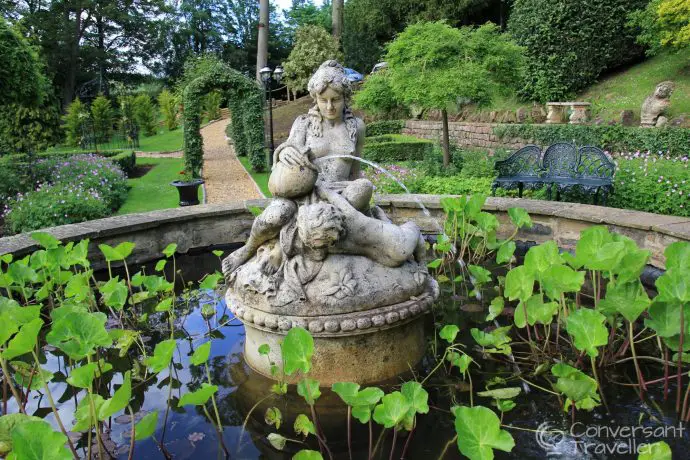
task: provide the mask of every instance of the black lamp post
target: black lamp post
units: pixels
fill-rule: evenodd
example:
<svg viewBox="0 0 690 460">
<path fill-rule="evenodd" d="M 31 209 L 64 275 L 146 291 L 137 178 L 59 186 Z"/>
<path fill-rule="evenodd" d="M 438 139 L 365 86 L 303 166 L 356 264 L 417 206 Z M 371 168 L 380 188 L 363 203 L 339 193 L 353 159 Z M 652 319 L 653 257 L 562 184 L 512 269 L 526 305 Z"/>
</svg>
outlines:
<svg viewBox="0 0 690 460">
<path fill-rule="evenodd" d="M 272 110 L 272 84 L 274 80 L 278 85 L 282 78 L 284 72 L 281 66 L 277 66 L 274 71 L 269 67 L 262 68 L 259 72 L 265 89 L 268 94 L 269 125 L 270 138 L 269 145 L 269 153 L 270 155 L 268 163 L 269 169 L 271 164 L 274 150 L 273 123 Z"/>
</svg>

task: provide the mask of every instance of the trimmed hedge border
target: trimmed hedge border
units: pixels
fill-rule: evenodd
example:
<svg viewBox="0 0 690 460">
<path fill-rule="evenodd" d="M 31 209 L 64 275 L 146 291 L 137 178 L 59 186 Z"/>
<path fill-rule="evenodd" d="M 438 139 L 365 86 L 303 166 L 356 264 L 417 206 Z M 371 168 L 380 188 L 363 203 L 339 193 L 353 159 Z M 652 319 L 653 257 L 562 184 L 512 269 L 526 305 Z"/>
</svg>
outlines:
<svg viewBox="0 0 690 460">
<path fill-rule="evenodd" d="M 367 137 L 364 145 L 363 158 L 377 162 L 405 161 L 412 160 L 423 160 L 433 149 L 434 145 L 433 141 L 400 134 L 389 134 L 379 136 Z"/>
<path fill-rule="evenodd" d="M 366 137 L 372 137 L 379 136 L 389 134 L 402 134 L 402 131 L 405 126 L 405 120 L 383 120 L 374 122 L 366 124 Z"/>
<path fill-rule="evenodd" d="M 552 125 L 541 125 L 516 124 L 495 126 L 492 132 L 501 139 L 511 139 L 519 138 L 536 144 L 547 145 L 562 141 L 574 142 L 580 145 L 594 145 L 612 152 L 641 151 L 648 151 L 656 153 L 661 151 L 680 156 L 687 155 L 690 151 L 690 129 L 672 127 L 656 128 L 627 127 L 619 125 L 603 125 L 599 126 L 562 124 Z"/>
</svg>

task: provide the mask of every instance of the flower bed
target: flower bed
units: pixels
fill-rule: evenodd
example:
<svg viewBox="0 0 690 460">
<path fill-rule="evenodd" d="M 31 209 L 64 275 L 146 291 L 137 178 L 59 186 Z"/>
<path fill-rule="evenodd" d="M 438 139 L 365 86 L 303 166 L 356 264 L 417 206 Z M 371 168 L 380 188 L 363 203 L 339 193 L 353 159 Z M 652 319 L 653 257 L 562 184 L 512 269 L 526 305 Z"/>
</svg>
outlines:
<svg viewBox="0 0 690 460">
<path fill-rule="evenodd" d="M 639 152 L 614 155 L 617 167 L 614 183 L 614 192 L 609 201 L 610 206 L 678 216 L 690 216 L 690 174 L 688 156 L 673 157 L 659 153 Z"/>
<path fill-rule="evenodd" d="M 121 206 L 127 195 L 126 175 L 111 161 L 96 155 L 76 155 L 65 158 L 52 158 L 38 161 L 33 170 L 37 185 L 35 189 L 26 193 L 20 193 L 6 203 L 3 213 L 6 229 L 10 233 L 19 233 L 46 227 L 75 223 L 98 218 L 106 217 Z"/>
</svg>

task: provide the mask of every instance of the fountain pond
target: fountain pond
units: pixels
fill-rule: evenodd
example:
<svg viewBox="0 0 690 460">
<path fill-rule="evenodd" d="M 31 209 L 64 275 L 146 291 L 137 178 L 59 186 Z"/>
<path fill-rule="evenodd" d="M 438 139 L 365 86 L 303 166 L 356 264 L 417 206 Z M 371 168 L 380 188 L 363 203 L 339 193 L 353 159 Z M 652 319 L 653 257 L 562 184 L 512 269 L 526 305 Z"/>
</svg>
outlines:
<svg viewBox="0 0 690 460">
<path fill-rule="evenodd" d="M 2 358 L 3 370 L 13 377 L 4 384 L 3 414 L 25 413 L 48 421 L 53 438 L 28 419 L 14 425 L 0 423 L 0 447 L 18 458 L 72 458 L 59 429 L 61 424 L 69 436 L 69 442 L 79 458 L 291 458 L 301 451 L 323 452 L 323 458 L 460 458 L 462 454 L 475 458 L 541 458 L 545 455 L 563 458 L 631 458 L 640 445 L 664 440 L 675 453 L 690 449 L 690 441 L 675 412 L 677 385 L 673 367 L 658 364 L 657 340 L 640 325 L 635 333 L 640 372 L 648 382 L 640 399 L 637 370 L 622 336 L 611 350 L 623 353 L 600 366 L 601 385 L 599 394 L 585 353 L 577 352 L 579 336 L 568 324 L 568 334 L 560 330 L 560 356 L 554 349 L 556 323 L 541 324 L 527 315 L 529 328 L 500 329 L 518 322 L 519 312 L 507 299 L 500 310 L 498 299 L 511 294 L 515 268 L 531 264 L 541 248 L 527 254 L 524 265 L 516 265 L 522 254 L 505 264 L 488 263 L 486 272 L 480 270 L 458 251 L 446 251 L 444 237 L 435 244 L 442 263 L 432 262 L 442 295 L 425 318 L 427 348 L 420 364 L 394 379 L 371 384 L 387 395 L 372 412 L 373 423 L 359 423 L 362 407 L 349 409 L 342 400 L 353 394 L 350 387 L 321 388 L 313 412 L 303 396 L 317 397 L 307 384 L 281 387 L 279 372 L 272 380 L 252 370 L 244 360 L 245 329 L 227 307 L 219 269 L 222 252 L 198 255 L 204 262 L 180 271 L 174 245 L 168 247 L 158 262 L 139 267 L 124 264 L 134 246 L 100 247 L 109 263 L 109 269 L 93 273 L 86 258 L 88 242 L 63 246 L 47 234 L 34 235 L 45 248 L 20 261 L 2 256 L 2 312 L 5 329 Z M 595 282 L 583 285 L 579 307 L 608 298 L 594 274 Z M 481 406 L 495 414 L 463 425 L 458 407 Z M 27 442 L 38 442 L 55 456 L 33 457 L 20 455 Z M 581 372 L 556 379 L 557 355 Z M 589 383 L 589 393 L 575 397 L 566 386 L 581 379 Z M 473 443 L 470 432 L 485 429 L 486 444 Z M 319 432 L 323 446 L 312 433 L 305 437 L 294 432 L 295 423 L 302 430 Z M 568 313 L 575 315 L 574 299 L 568 294 Z M 608 345 L 599 345 L 600 356 L 608 355 Z M 308 353 L 297 352 L 299 360 L 309 361 Z M 657 312 L 651 307 L 647 318 L 653 321 Z M 32 429 L 28 432 L 18 428 L 22 422 Z M 396 401 L 406 409 L 396 414 Z M 643 429 L 632 435 L 625 427 Z M 319 423 L 313 428 L 304 419 L 315 420 Z M 133 419 L 136 442 L 131 444 Z M 398 430 L 381 426 L 387 423 L 398 426 Z M 458 450 L 458 436 L 466 450 Z M 42 312 L 30 305 L 44 304 Z M 411 419 L 404 421 L 413 406 Z"/>
</svg>

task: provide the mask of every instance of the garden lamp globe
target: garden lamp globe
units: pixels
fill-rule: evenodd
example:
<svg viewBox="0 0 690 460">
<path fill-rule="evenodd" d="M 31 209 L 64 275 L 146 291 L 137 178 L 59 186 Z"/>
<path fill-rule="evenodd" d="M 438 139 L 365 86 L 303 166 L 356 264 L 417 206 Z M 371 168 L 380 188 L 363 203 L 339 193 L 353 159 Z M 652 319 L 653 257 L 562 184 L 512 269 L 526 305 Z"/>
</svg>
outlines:
<svg viewBox="0 0 690 460">
<path fill-rule="evenodd" d="M 282 79 L 284 71 L 282 67 L 283 66 L 277 66 L 273 74 L 274 80 L 278 83 L 280 83 Z"/>
<path fill-rule="evenodd" d="M 268 67 L 267 66 L 259 70 L 261 78 L 264 83 L 268 83 L 270 81 L 271 77 L 272 70 Z"/>
</svg>

